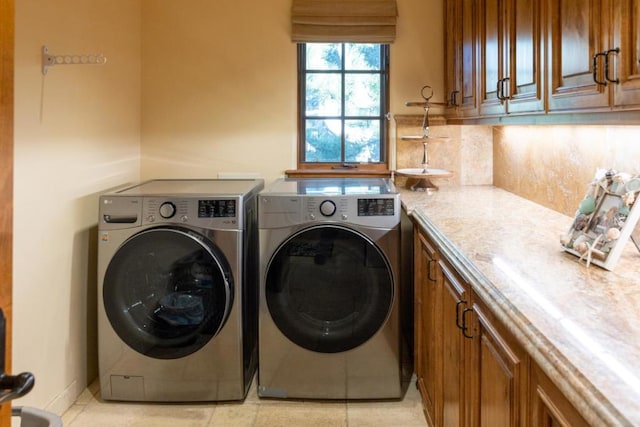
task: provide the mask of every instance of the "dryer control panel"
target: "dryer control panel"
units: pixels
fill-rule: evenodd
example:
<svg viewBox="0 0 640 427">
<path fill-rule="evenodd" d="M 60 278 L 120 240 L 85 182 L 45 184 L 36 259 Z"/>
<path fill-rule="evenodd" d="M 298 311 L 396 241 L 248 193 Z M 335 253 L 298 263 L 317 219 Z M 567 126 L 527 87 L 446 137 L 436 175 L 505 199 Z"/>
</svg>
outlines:
<svg viewBox="0 0 640 427">
<path fill-rule="evenodd" d="M 259 213 L 261 228 L 273 228 L 310 222 L 334 222 L 380 228 L 392 228 L 400 223 L 400 195 L 391 195 L 383 197 L 335 196 L 290 196 L 262 194 L 259 199 Z"/>
</svg>

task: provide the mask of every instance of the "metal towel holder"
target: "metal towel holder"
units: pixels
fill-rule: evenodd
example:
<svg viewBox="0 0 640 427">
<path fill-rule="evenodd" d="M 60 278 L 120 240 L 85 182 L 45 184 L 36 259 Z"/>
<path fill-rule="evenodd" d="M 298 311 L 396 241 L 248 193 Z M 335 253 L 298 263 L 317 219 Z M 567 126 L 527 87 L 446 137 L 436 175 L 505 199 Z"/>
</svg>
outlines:
<svg viewBox="0 0 640 427">
<path fill-rule="evenodd" d="M 46 75 L 49 67 L 61 65 L 102 65 L 106 63 L 107 59 L 102 53 L 96 54 L 85 54 L 55 55 L 49 54 L 47 46 L 42 46 L 42 71 L 43 75 Z"/>
</svg>

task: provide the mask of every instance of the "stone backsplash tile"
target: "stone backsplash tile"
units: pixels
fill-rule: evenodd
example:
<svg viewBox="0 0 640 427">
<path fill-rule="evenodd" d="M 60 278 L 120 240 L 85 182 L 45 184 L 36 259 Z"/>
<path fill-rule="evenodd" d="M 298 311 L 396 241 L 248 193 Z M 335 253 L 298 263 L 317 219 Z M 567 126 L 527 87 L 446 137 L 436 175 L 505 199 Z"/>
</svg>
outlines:
<svg viewBox="0 0 640 427">
<path fill-rule="evenodd" d="M 598 168 L 613 169 L 634 174 L 640 174 L 640 127 L 632 126 L 505 126 L 493 128 L 493 179 L 494 185 L 567 215 L 573 216 Z"/>
<path fill-rule="evenodd" d="M 435 116 L 429 119 L 429 135 L 447 138 L 427 142 L 428 163 L 430 168 L 447 170 L 453 172 L 453 178 L 431 178 L 434 183 L 439 186 L 480 185 L 490 185 L 492 181 L 492 134 L 490 126 L 472 126 L 446 125 L 444 118 Z M 423 156 L 423 142 L 413 141 L 402 140 L 402 136 L 423 135 L 422 125 L 423 119 L 422 115 L 395 116 L 396 124 L 396 169 L 421 167 Z M 403 185 L 405 179 L 401 177 L 396 177 L 397 184 Z"/>
</svg>

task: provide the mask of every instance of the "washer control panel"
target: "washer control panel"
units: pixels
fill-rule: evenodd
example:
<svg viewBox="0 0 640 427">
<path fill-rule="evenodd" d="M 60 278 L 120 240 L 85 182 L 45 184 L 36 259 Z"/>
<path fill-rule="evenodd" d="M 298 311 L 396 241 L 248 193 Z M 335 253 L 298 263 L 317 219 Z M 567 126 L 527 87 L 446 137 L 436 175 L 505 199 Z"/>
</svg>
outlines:
<svg viewBox="0 0 640 427">
<path fill-rule="evenodd" d="M 214 228 L 237 228 L 240 214 L 237 209 L 239 202 L 238 198 L 210 198 L 206 197 L 198 198 L 180 198 L 147 197 L 143 198 L 143 223 L 179 223 L 203 226 Z"/>
<path fill-rule="evenodd" d="M 182 198 L 170 196 L 139 197 L 119 196 L 102 196 L 100 207 L 100 226 L 105 229 L 121 229 L 144 225 L 163 224 L 180 224 L 223 229 L 239 229 L 243 226 L 242 219 L 243 213 L 237 209 L 241 202 L 240 197 L 233 198 L 225 197 L 204 197 Z"/>
</svg>

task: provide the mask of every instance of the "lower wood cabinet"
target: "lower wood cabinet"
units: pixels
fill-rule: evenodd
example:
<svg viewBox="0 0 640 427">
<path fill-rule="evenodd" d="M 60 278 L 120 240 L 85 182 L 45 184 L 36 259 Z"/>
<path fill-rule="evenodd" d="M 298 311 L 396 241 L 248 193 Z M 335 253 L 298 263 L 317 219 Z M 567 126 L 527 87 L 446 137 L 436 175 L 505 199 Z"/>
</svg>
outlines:
<svg viewBox="0 0 640 427">
<path fill-rule="evenodd" d="M 482 300 L 472 293 L 473 306 L 469 316 L 464 321 L 468 323 L 470 346 L 469 355 L 469 381 L 471 385 L 469 392 L 469 425 L 492 426 L 526 426 L 528 374 L 530 358 L 523 348 L 492 314 Z"/>
<path fill-rule="evenodd" d="M 483 426 L 490 427 L 513 426 L 578 426 L 587 425 L 577 411 L 533 361 L 524 348 L 493 313 L 488 305 L 474 290 L 473 286 L 422 229 L 417 224 L 414 236 L 415 272 L 415 370 L 427 420 L 431 426 Z"/>
<path fill-rule="evenodd" d="M 467 344 L 461 326 L 462 314 L 467 306 L 469 296 L 468 285 L 457 276 L 445 260 L 440 260 L 439 267 L 442 277 L 441 285 L 442 289 L 441 314 L 439 318 L 440 323 L 437 327 L 441 329 L 443 338 L 441 348 L 436 350 L 442 356 L 442 369 L 440 373 L 443 377 L 442 382 L 443 386 L 441 390 L 442 420 L 442 426 L 453 426 L 464 425 L 465 415 L 465 392 L 468 385 L 468 371 L 469 366 L 466 362 L 465 352 Z M 439 400 L 436 396 L 437 406 Z"/>
<path fill-rule="evenodd" d="M 567 400 L 556 386 L 552 382 L 549 378 L 537 365 L 533 364 L 531 371 L 531 385 L 530 389 L 531 405 L 531 426 L 536 427 L 589 426 L 589 424 Z"/>
<path fill-rule="evenodd" d="M 417 386 L 421 393 L 425 415 L 430 425 L 436 425 L 438 419 L 435 413 L 435 399 L 436 391 L 440 386 L 435 379 L 442 379 L 438 374 L 440 370 L 438 365 L 439 361 L 436 356 L 440 345 L 439 341 L 441 337 L 437 328 L 438 322 L 436 321 L 439 311 L 434 305 L 436 301 L 441 301 L 438 295 L 439 287 L 436 282 L 437 276 L 437 252 L 433 246 L 429 244 L 423 235 L 414 233 L 414 253 L 416 258 L 414 276 L 415 283 L 414 302 L 414 319 L 416 325 L 420 325 L 419 331 L 414 329 L 414 361 L 414 367 L 417 378 Z"/>
</svg>

